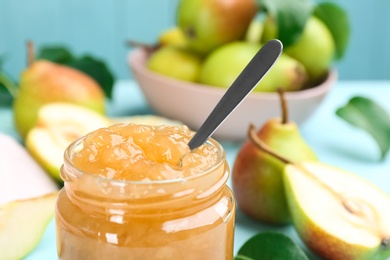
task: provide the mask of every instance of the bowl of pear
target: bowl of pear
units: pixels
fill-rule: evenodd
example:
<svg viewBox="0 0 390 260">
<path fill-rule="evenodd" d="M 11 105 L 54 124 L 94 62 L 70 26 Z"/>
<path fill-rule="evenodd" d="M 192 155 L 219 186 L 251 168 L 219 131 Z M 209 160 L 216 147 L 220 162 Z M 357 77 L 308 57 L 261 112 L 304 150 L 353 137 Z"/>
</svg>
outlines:
<svg viewBox="0 0 390 260">
<path fill-rule="evenodd" d="M 268 16 L 260 22 L 254 18 L 259 9 L 253 1 L 230 1 L 232 6 L 224 6 L 223 1 L 213 0 L 211 4 L 197 0 L 179 1 L 177 12 L 177 24 L 160 34 L 156 44 L 152 46 L 142 46 L 132 49 L 128 57 L 128 64 L 132 73 L 147 101 L 157 114 L 183 122 L 196 131 L 229 87 L 266 41 L 278 38 L 277 22 Z M 307 20 L 298 40 L 288 45 L 274 65 L 240 105 L 214 133 L 215 138 L 227 140 L 243 140 L 246 136 L 246 127 L 249 123 L 256 122 L 261 126 L 269 118 L 279 113 L 279 101 L 276 89 L 284 89 L 290 108 L 290 118 L 298 124 L 304 123 L 316 110 L 337 79 L 337 71 L 332 67 L 337 48 L 332 32 L 321 19 L 311 15 Z M 203 28 L 207 25 L 216 32 L 211 33 Z M 216 14 L 209 17 L 201 17 L 205 13 Z"/>
<path fill-rule="evenodd" d="M 187 79 L 197 77 L 203 68 L 207 69 L 208 64 L 203 60 L 180 49 L 175 53 L 173 46 L 159 49 L 164 54 L 160 64 L 162 68 L 159 72 L 151 67 L 159 64 L 153 58 L 159 51 L 151 52 L 143 48 L 136 49 L 130 53 L 128 61 L 135 79 L 151 108 L 159 115 L 181 121 L 194 130 L 198 129 L 226 91 L 228 87 L 220 87 Z M 298 124 L 304 123 L 317 109 L 337 79 L 337 73 L 334 69 L 328 72 L 324 81 L 314 87 L 305 89 L 303 85 L 304 71 L 301 66 L 289 57 L 282 55 L 274 66 L 257 86 L 214 133 L 214 137 L 225 140 L 242 140 L 246 138 L 246 128 L 249 123 L 255 122 L 260 125 L 274 115 L 279 113 L 279 101 L 276 89 L 281 86 L 285 86 L 286 95 L 290 108 L 290 118 Z M 227 77 L 234 79 L 243 70 L 237 61 L 243 55 L 238 55 L 234 57 L 230 56 L 231 61 L 220 59 L 223 64 L 231 63 L 237 65 L 235 71 L 223 78 L 204 71 L 204 77 L 217 81 L 227 81 Z M 247 63 L 252 57 L 253 52 L 257 50 L 257 46 L 243 42 L 233 42 L 228 50 L 248 47 Z M 160 72 L 167 67 L 169 75 L 165 75 Z M 176 58 L 182 62 L 176 66 L 173 62 Z M 224 69 L 228 75 L 229 68 Z"/>
</svg>

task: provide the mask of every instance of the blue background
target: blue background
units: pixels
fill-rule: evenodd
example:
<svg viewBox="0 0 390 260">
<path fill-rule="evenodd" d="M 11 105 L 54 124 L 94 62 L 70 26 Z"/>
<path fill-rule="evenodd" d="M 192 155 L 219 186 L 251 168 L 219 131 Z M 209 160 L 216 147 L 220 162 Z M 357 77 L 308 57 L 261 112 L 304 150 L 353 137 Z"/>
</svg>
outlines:
<svg viewBox="0 0 390 260">
<path fill-rule="evenodd" d="M 32 39 L 37 46 L 59 44 L 67 46 L 77 55 L 89 53 L 106 61 L 118 80 L 132 78 L 126 63 L 129 48 L 125 45 L 126 40 L 131 39 L 153 43 L 161 31 L 175 23 L 175 11 L 178 0 L 113 0 L 107 1 L 83 0 L 0 0 L 0 56 L 6 55 L 4 70 L 16 80 L 26 64 L 25 52 L 25 43 L 27 39 Z M 379 80 L 390 79 L 390 15 L 390 1 L 384 0 L 346 0 L 336 2 L 347 10 L 352 26 L 351 39 L 348 50 L 344 59 L 334 64 L 339 70 L 340 79 L 374 79 Z"/>
</svg>

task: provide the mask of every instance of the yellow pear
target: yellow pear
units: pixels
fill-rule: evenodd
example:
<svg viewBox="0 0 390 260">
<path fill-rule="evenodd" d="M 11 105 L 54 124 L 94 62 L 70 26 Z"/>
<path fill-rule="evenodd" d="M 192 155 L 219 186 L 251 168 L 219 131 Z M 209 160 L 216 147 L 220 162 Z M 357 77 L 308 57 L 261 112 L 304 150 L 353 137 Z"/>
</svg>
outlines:
<svg viewBox="0 0 390 260">
<path fill-rule="evenodd" d="M 22 72 L 20 79 L 20 88 L 15 98 L 13 107 L 15 126 L 20 135 L 25 138 L 29 130 L 35 125 L 39 109 L 42 105 L 53 102 L 68 102 L 84 106 L 103 114 L 105 111 L 105 97 L 103 91 L 96 81 L 84 73 L 75 69 L 43 60 L 38 60 L 29 66 L 26 70 Z"/>
<path fill-rule="evenodd" d="M 173 27 L 163 31 L 159 36 L 158 39 L 158 44 L 162 46 L 170 45 L 180 47 L 184 47 L 188 46 L 188 42 L 182 30 L 178 27 Z"/>
<path fill-rule="evenodd" d="M 193 82 L 197 80 L 199 76 L 201 65 L 202 60 L 200 56 L 186 49 L 171 45 L 167 45 L 160 48 L 153 52 L 149 58 L 147 62 L 147 67 L 152 71 L 162 75 L 181 80 Z"/>
</svg>

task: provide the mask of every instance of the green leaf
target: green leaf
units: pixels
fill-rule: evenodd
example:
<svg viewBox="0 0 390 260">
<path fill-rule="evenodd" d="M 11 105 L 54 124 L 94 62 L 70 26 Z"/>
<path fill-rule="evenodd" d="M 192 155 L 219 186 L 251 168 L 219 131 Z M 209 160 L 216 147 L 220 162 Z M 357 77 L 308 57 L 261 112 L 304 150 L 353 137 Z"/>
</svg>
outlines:
<svg viewBox="0 0 390 260">
<path fill-rule="evenodd" d="M 328 2 L 324 2 L 316 5 L 313 14 L 321 20 L 323 21 L 330 31 L 333 37 L 335 43 L 336 51 L 336 59 L 342 59 L 346 51 L 350 36 L 350 23 L 346 11 L 336 4 Z"/>
<path fill-rule="evenodd" d="M 1 55 L 3 56 L 0 56 L 0 72 L 3 68 L 3 65 L 5 61 L 6 58 L 5 55 Z"/>
<path fill-rule="evenodd" d="M 265 260 L 278 260 L 282 259 L 297 260 L 308 260 L 308 258 L 302 250 L 288 237 L 282 234 L 274 232 L 264 232 L 256 235 L 249 239 L 239 250 L 237 256 L 233 259 L 238 260 L 256 260 L 260 259 Z"/>
<path fill-rule="evenodd" d="M 312 12 L 313 5 L 311 0 L 257 0 L 258 4 L 266 10 L 270 15 L 276 19 L 277 23 L 278 30 L 278 34 L 277 38 L 282 41 L 284 47 L 287 47 L 295 42 L 300 36 L 305 26 L 306 22 L 310 16 Z"/>
<path fill-rule="evenodd" d="M 112 91 L 114 84 L 114 78 L 112 74 L 109 70 L 105 63 L 90 56 L 85 56 L 78 59 L 71 60 L 65 64 L 69 66 L 77 69 L 89 75 L 96 80 L 103 89 L 107 97 L 110 98 L 112 97 Z"/>
<path fill-rule="evenodd" d="M 3 66 L 6 59 L 6 55 L 1 55 L 0 58 L 0 107 L 6 107 L 11 106 L 13 99 L 18 91 L 18 87 L 15 81 L 11 79 L 12 78 L 3 71 Z"/>
<path fill-rule="evenodd" d="M 43 47 L 39 52 L 37 56 L 37 59 L 43 59 L 51 61 L 57 63 L 62 64 L 66 64 L 66 63 L 71 61 L 74 59 L 71 53 L 66 48 L 62 47 Z"/>
<path fill-rule="evenodd" d="M 0 107 L 4 107 L 3 106 L 7 107 L 11 105 L 14 97 L 16 96 L 16 92 L 18 91 L 18 88 L 15 82 L 5 73 L 1 71 L 0 72 Z"/>
<path fill-rule="evenodd" d="M 354 126 L 362 129 L 369 133 L 374 139 L 377 143 L 381 152 L 381 158 L 384 159 L 390 147 L 390 117 L 388 113 L 381 107 L 373 101 L 369 99 L 364 97 L 357 96 L 350 99 L 348 103 L 344 106 L 337 109 L 336 113 L 338 116 Z"/>
</svg>

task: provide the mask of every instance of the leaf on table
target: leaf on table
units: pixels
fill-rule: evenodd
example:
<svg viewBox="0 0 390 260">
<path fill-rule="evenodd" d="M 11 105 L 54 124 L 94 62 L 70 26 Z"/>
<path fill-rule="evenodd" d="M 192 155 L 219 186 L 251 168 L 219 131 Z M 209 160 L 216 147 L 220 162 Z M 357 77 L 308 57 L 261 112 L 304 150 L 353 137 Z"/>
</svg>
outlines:
<svg viewBox="0 0 390 260">
<path fill-rule="evenodd" d="M 336 59 L 342 59 L 346 51 L 350 36 L 350 23 L 348 17 L 348 15 L 345 10 L 338 5 L 334 3 L 326 2 L 316 4 L 313 14 L 318 18 L 323 21 L 330 31 L 333 37 L 335 43 L 336 51 Z"/>
<path fill-rule="evenodd" d="M 308 258 L 302 250 L 288 237 L 280 233 L 274 232 L 263 232 L 265 233 L 260 233 L 254 236 L 247 241 L 245 243 L 239 250 L 234 260 L 256 260 L 260 259 L 275 260 L 281 259 L 302 260 L 308 260 Z"/>
<path fill-rule="evenodd" d="M 313 5 L 311 0 L 257 0 L 258 5 L 265 9 L 270 15 L 276 19 L 278 30 L 278 34 L 277 38 L 282 41 L 283 45 L 286 47 L 294 43 L 299 37 L 303 31 L 305 26 L 306 22 L 312 13 Z"/>
<path fill-rule="evenodd" d="M 45 47 L 40 50 L 37 56 L 37 59 L 43 59 L 51 61 L 57 63 L 61 64 L 65 64 L 70 61 L 74 59 L 73 55 L 64 47 L 58 46 L 60 47 Z"/>
<path fill-rule="evenodd" d="M 364 97 L 357 96 L 350 99 L 348 103 L 344 106 L 337 109 L 336 113 L 339 117 L 343 119 L 352 125 L 368 132 L 374 139 L 378 145 L 380 149 L 381 153 L 381 158 L 384 159 L 390 147 L 390 117 L 388 113 L 381 107 L 373 101 L 369 99 Z"/>
<path fill-rule="evenodd" d="M 95 79 L 100 85 L 103 89 L 107 97 L 111 99 L 114 82 L 114 79 L 111 73 L 105 64 L 105 63 L 90 56 L 85 56 L 78 59 L 75 59 L 67 63 L 68 66 L 75 68 L 89 75 Z"/>
</svg>

